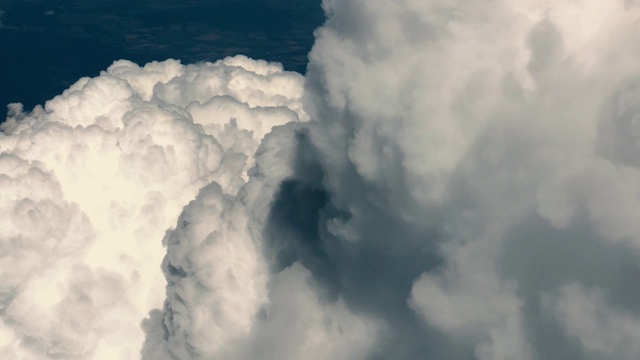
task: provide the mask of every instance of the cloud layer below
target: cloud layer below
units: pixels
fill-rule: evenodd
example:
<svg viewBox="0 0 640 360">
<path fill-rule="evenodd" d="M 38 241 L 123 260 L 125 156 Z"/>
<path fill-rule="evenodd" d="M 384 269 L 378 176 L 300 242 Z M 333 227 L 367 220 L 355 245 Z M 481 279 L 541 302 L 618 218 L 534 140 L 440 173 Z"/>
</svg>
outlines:
<svg viewBox="0 0 640 360">
<path fill-rule="evenodd" d="M 632 1 L 393 1 L 325 0 L 326 24 L 317 30 L 306 76 L 282 71 L 281 66 L 240 56 L 212 63 L 185 66 L 171 60 L 143 66 L 119 60 L 97 78 L 83 78 L 63 94 L 30 112 L 12 104 L 0 138 L 0 205 L 2 228 L 0 267 L 0 356 L 9 359 L 108 359 L 179 360 L 204 359 L 445 359 L 449 360 L 638 359 L 640 350 L 634 340 L 640 335 L 640 144 L 640 44 L 636 41 L 640 24 L 640 5 Z"/>
</svg>

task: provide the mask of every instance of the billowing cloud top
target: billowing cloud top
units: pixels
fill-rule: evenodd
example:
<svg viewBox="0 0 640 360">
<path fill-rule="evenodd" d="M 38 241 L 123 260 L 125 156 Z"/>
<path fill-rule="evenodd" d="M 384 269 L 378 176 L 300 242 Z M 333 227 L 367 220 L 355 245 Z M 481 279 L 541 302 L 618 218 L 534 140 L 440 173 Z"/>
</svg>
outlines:
<svg viewBox="0 0 640 360">
<path fill-rule="evenodd" d="M 305 79 L 276 65 L 239 56 L 215 63 L 184 66 L 172 60 L 141 67 L 120 60 L 97 78 L 82 79 L 63 94 L 28 113 L 12 104 L 0 139 L 2 254 L 0 258 L 0 356 L 10 359 L 133 359 L 154 360 L 229 359 L 461 359 L 639 359 L 640 295 L 636 281 L 640 275 L 640 49 L 640 5 L 633 1 L 502 1 L 326 0 L 323 4 L 329 20 L 317 32 Z"/>
<path fill-rule="evenodd" d="M 139 324 L 150 310 L 162 306 L 165 283 L 159 268 L 164 252 L 161 240 L 166 229 L 174 224 L 183 206 L 195 197 L 201 187 L 213 182 L 220 185 L 223 196 L 234 196 L 245 181 L 259 142 L 275 126 L 307 119 L 300 102 L 303 80 L 301 75 L 282 71 L 281 66 L 239 56 L 217 62 L 185 66 L 174 60 L 148 64 L 142 68 L 128 61 L 118 61 L 98 77 L 81 79 L 63 94 L 26 114 L 18 104 L 12 105 L 0 139 L 2 250 L 0 277 L 0 346 L 3 359 L 75 358 L 90 359 L 137 359 L 145 336 Z"/>
</svg>

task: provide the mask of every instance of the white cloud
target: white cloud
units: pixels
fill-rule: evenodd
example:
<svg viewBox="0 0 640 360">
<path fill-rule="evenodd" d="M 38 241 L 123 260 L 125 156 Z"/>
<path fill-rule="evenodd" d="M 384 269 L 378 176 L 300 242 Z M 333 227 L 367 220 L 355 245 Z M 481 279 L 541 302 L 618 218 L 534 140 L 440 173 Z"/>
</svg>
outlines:
<svg viewBox="0 0 640 360">
<path fill-rule="evenodd" d="M 148 64 L 142 68 L 130 62 L 118 61 L 96 78 L 83 78 L 59 96 L 28 113 L 18 104 L 13 104 L 0 136 L 3 194 L 1 203 L 3 228 L 1 245 L 3 249 L 1 287 L 4 331 L 12 334 L 0 346 L 6 352 L 29 358 L 137 359 L 144 339 L 140 323 L 151 309 L 161 307 L 164 296 L 164 280 L 159 268 L 164 251 L 161 242 L 164 231 L 174 223 L 183 206 L 196 195 L 201 187 L 214 181 L 223 186 L 224 196 L 234 196 L 243 183 L 260 140 L 271 127 L 304 118 L 299 102 L 302 84 L 301 75 L 283 72 L 281 66 L 239 57 L 206 64 L 184 66 L 173 60 Z M 261 90 L 234 98 L 234 88 L 246 82 L 263 84 Z M 209 111 L 221 101 L 234 104 L 223 111 Z M 195 117 L 189 111 L 189 106 L 198 110 Z"/>
</svg>

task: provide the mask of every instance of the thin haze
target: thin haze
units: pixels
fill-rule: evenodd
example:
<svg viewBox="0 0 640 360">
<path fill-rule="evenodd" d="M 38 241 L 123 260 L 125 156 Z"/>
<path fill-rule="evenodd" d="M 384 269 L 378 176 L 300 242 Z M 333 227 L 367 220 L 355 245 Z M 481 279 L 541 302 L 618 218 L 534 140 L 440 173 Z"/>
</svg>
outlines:
<svg viewBox="0 0 640 360">
<path fill-rule="evenodd" d="M 566 0 L 552 1 L 324 0 L 326 23 L 318 30 L 305 75 L 284 71 L 281 65 L 239 56 L 188 66 L 172 59 L 140 66 L 121 59 L 97 77 L 81 79 L 62 94 L 29 112 L 13 103 L 0 135 L 0 224 L 0 358 L 13 359 L 251 360 L 391 359 L 467 360 L 640 359 L 640 159 L 640 4 L 635 1 Z"/>
</svg>

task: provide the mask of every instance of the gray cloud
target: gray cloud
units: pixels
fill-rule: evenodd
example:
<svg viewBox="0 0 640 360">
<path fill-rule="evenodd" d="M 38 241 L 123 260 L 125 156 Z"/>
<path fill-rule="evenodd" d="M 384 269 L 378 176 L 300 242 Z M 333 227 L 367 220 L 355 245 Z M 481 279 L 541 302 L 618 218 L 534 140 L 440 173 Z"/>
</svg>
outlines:
<svg viewBox="0 0 640 360">
<path fill-rule="evenodd" d="M 637 167 L 628 160 L 636 146 L 629 122 L 636 112 L 633 84 L 639 69 L 631 64 L 638 55 L 637 46 L 625 42 L 639 13 L 616 2 L 605 7 L 588 1 L 574 14 L 573 4 L 561 3 L 542 9 L 529 2 L 482 4 L 482 8 L 434 2 L 376 3 L 328 2 L 324 5 L 336 13 L 318 33 L 307 76 L 307 110 L 318 122 L 312 124 L 309 138 L 323 173 L 321 182 L 328 199 L 324 211 L 339 214 L 319 221 L 333 230 L 320 238 L 327 249 L 346 243 L 358 249 L 349 265 L 368 258 L 368 250 L 380 245 L 388 261 L 375 259 L 383 275 L 360 264 L 369 277 L 356 283 L 380 283 L 382 293 L 393 293 L 400 298 L 395 302 L 368 288 L 366 301 L 352 303 L 354 311 L 362 311 L 378 301 L 383 304 L 369 315 L 382 317 L 393 334 L 411 333 L 419 342 L 385 342 L 382 358 L 485 359 L 605 358 L 638 356 L 632 346 L 591 346 L 584 340 L 603 336 L 570 316 L 570 299 L 585 291 L 564 288 L 575 283 L 595 288 L 598 295 L 588 306 L 602 307 L 607 327 L 634 310 L 635 286 L 622 280 L 637 271 Z M 409 36 L 402 18 L 408 8 L 423 24 L 425 30 Z M 615 340 L 633 337 L 634 321 L 630 316 L 626 335 L 615 334 Z M 387 316 L 391 309 L 408 309 L 404 317 Z M 598 24 L 598 32 L 581 20 L 575 23 L 576 15 Z M 405 282 L 413 285 L 408 296 L 396 286 Z M 338 268 L 333 284 L 342 282 L 345 270 Z M 323 262 L 331 263 L 348 251 L 341 250 Z M 384 285 L 384 276 L 398 276 L 391 284 Z M 381 352 L 373 348 L 370 357 L 380 356 Z M 414 267 L 413 273 L 400 270 Z M 613 336 L 600 342 L 613 342 Z"/>
</svg>

